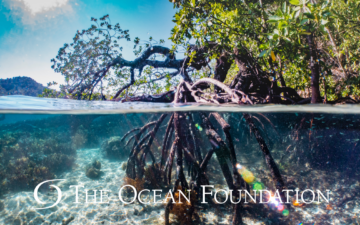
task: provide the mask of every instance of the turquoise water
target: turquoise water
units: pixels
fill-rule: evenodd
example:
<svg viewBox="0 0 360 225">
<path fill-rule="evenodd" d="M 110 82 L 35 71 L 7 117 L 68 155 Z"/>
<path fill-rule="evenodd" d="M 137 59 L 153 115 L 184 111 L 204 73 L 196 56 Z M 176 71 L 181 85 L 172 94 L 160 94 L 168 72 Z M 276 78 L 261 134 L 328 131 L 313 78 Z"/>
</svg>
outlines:
<svg viewBox="0 0 360 225">
<path fill-rule="evenodd" d="M 195 196 L 188 205 L 174 204 L 169 216 L 171 224 L 233 224 L 234 204 L 227 200 L 224 205 L 212 201 L 215 191 L 226 190 L 218 192 L 217 200 L 224 200 L 229 192 L 229 184 L 223 169 L 227 167 L 234 182 L 231 149 L 232 144 L 236 158 L 236 168 L 242 179 L 242 188 L 251 194 L 260 189 L 275 192 L 280 185 L 272 173 L 274 168 L 265 163 L 267 156 L 255 135 L 261 136 L 272 158 L 284 184 L 282 188 L 294 190 L 289 196 L 289 204 L 278 204 L 279 200 L 268 203 L 242 203 L 240 212 L 243 223 L 251 224 L 359 224 L 360 198 L 358 194 L 360 190 L 360 107 L 355 105 L 323 106 L 280 106 L 276 105 L 248 106 L 184 105 L 137 103 L 96 102 L 14 96 L 0 97 L 0 224 L 165 224 L 165 209 L 167 202 L 144 204 L 135 200 L 133 204 L 125 204 L 119 200 L 119 189 L 125 185 L 134 185 L 137 190 L 150 189 L 149 194 L 144 194 L 144 202 L 154 199 L 153 189 L 163 190 L 163 195 L 173 188 L 177 175 L 178 156 L 174 147 L 172 170 L 166 167 L 176 135 L 172 128 L 164 149 L 164 137 L 171 117 L 176 112 L 180 121 L 183 172 L 190 192 Z M 328 203 L 324 200 L 307 204 L 296 202 L 295 190 L 301 191 L 308 190 L 330 193 Z M 135 167 L 136 178 L 132 177 L 129 156 L 137 149 L 136 160 L 143 163 Z M 214 185 L 207 191 L 214 191 L 205 204 L 201 203 L 203 191 L 199 184 Z M 215 152 L 201 174 L 197 168 L 212 149 Z M 230 127 L 229 132 L 224 131 L 216 118 L 216 112 Z M 100 190 L 108 190 L 107 203 L 99 203 Z M 34 190 L 42 182 L 55 179 L 41 186 L 38 191 L 39 203 L 34 196 Z M 59 203 L 52 207 L 60 194 L 51 184 L 57 187 L 63 192 Z M 124 199 L 131 199 L 134 191 L 124 191 Z M 307 203 L 313 198 L 309 191 L 302 196 Z M 70 185 L 80 185 L 78 192 Z M 215 138 L 210 136 L 211 131 L 219 135 Z M 147 129 L 141 130 L 145 125 L 150 123 Z M 93 196 L 96 189 L 97 201 Z M 88 189 L 88 202 L 85 198 Z"/>
</svg>

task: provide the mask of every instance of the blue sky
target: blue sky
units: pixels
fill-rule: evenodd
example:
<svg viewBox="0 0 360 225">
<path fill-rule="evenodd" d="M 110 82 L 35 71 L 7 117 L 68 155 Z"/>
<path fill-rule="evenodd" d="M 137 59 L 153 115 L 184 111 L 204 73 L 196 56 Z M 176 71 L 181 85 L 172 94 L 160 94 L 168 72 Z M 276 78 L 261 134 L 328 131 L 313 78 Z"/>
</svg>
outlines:
<svg viewBox="0 0 360 225">
<path fill-rule="evenodd" d="M 50 60 L 56 56 L 59 49 L 66 43 L 71 43 L 76 31 L 86 29 L 91 26 L 90 17 L 98 18 L 109 13 L 111 20 L 114 24 L 118 22 L 122 28 L 130 30 L 130 36 L 132 40 L 136 37 L 143 39 L 148 39 L 151 35 L 155 40 L 166 39 L 165 45 L 170 46 L 171 44 L 168 39 L 171 29 L 174 25 L 171 20 L 175 12 L 172 4 L 166 0 L 48 0 L 0 0 L 0 78 L 10 78 L 16 76 L 28 76 L 45 85 L 48 82 L 55 81 L 59 83 L 65 83 L 62 75 L 54 72 L 51 68 L 51 64 Z M 124 41 L 121 43 L 124 48 L 123 55 L 125 59 L 134 59 L 134 54 L 132 53 L 133 43 Z"/>
</svg>

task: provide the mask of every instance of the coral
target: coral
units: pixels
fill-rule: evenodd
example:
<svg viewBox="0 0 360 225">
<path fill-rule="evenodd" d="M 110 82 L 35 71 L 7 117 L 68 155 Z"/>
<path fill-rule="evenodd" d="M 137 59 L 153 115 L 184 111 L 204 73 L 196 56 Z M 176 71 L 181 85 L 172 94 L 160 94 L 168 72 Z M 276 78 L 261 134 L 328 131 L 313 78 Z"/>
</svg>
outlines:
<svg viewBox="0 0 360 225">
<path fill-rule="evenodd" d="M 121 169 L 125 171 L 127 167 L 127 162 L 123 162 L 121 165 Z"/>
<path fill-rule="evenodd" d="M 100 161 L 96 160 L 94 160 L 93 164 L 92 162 L 93 167 L 100 170 L 101 169 L 101 165 Z"/>
<path fill-rule="evenodd" d="M 22 190 L 31 188 L 32 190 L 36 185 L 44 180 L 50 179 L 54 177 L 54 174 L 49 171 L 47 167 L 38 165 L 31 161 L 27 158 L 24 157 L 19 159 L 10 161 L 6 169 L 6 173 L 7 177 L 2 181 L 2 187 L 7 189 L 11 188 L 13 190 Z"/>
<path fill-rule="evenodd" d="M 124 185 L 132 185 L 138 192 L 144 189 L 144 185 L 145 181 L 146 180 L 138 178 L 132 179 L 128 177 L 125 177 L 124 180 Z"/>
<path fill-rule="evenodd" d="M 21 122 L 8 125 L 3 125 L 0 130 L 0 193 L 1 195 L 9 191 L 30 190 L 43 181 L 55 178 L 57 173 L 58 174 L 66 169 L 71 169 L 74 161 L 74 157 L 76 153 L 70 142 L 63 141 L 69 137 L 69 130 L 57 120 L 50 120 L 28 121 L 25 123 Z M 59 127 L 52 124 L 59 122 Z"/>
<path fill-rule="evenodd" d="M 86 176 L 92 179 L 96 179 L 100 177 L 100 170 L 97 169 L 93 167 L 89 167 L 86 171 Z"/>
<path fill-rule="evenodd" d="M 101 170 L 101 164 L 98 160 L 94 160 L 91 164 L 87 165 L 85 171 L 86 169 L 86 176 L 92 179 L 96 179 L 100 177 L 101 173 L 100 168 Z"/>
<path fill-rule="evenodd" d="M 127 156 L 128 158 L 129 152 L 130 152 L 128 148 L 121 145 L 121 137 L 117 136 L 115 136 L 103 141 L 103 142 L 101 146 L 101 150 L 104 152 L 107 157 L 112 158 L 121 159 L 125 159 Z"/>
<path fill-rule="evenodd" d="M 114 134 L 123 133 L 127 131 L 127 126 L 118 127 L 124 122 L 124 115 L 58 115 L 40 119 L 29 120 L 12 123 L 0 124 L 0 196 L 10 191 L 31 190 L 40 182 L 58 177 L 66 170 L 71 170 L 74 164 L 77 149 L 82 148 L 96 148 L 103 142 L 106 155 L 115 159 L 125 158 L 129 155 L 130 147 L 125 148 L 118 143 Z M 127 115 L 128 119 L 132 121 L 135 126 L 140 126 L 142 123 L 138 114 Z M 145 119 L 151 115 L 140 116 Z M 99 171 L 92 169 L 92 174 Z M 98 165 L 93 168 L 97 169 Z"/>
<path fill-rule="evenodd" d="M 68 168 L 71 168 L 75 160 L 76 159 L 72 156 L 69 156 L 64 154 L 58 153 L 54 153 L 44 158 L 43 162 L 43 166 L 44 165 L 53 171 L 62 171 Z"/>
</svg>

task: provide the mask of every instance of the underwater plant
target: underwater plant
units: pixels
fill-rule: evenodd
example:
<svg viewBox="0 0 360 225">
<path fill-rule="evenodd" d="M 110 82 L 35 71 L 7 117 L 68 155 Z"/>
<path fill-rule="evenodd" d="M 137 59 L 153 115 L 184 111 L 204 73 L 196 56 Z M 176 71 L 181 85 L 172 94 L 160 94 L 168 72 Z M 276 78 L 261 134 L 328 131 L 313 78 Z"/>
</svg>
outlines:
<svg viewBox="0 0 360 225">
<path fill-rule="evenodd" d="M 94 161 L 86 166 L 85 171 L 86 176 L 92 179 L 96 179 L 100 177 L 101 173 L 100 168 L 101 170 L 101 165 L 100 161 L 96 160 L 94 160 Z"/>
<path fill-rule="evenodd" d="M 198 222 L 199 217 L 196 214 L 195 210 L 195 206 L 197 195 L 197 193 L 193 190 L 182 190 L 182 186 L 178 186 L 176 191 L 173 194 L 173 195 L 175 202 L 172 202 L 172 200 L 168 199 L 167 205 L 169 205 L 170 213 L 174 215 L 176 221 L 183 225 L 192 224 L 195 222 Z M 179 190 L 187 196 L 190 196 L 189 202 L 182 194 L 180 194 Z"/>
<path fill-rule="evenodd" d="M 144 189 L 145 180 L 143 179 L 137 178 L 133 179 L 128 177 L 125 177 L 124 180 L 124 185 L 129 185 L 133 186 L 136 190 L 138 192 Z M 127 188 L 126 190 L 128 190 Z"/>
<path fill-rule="evenodd" d="M 144 170 L 145 187 L 149 189 L 153 189 L 164 188 L 168 185 L 163 181 L 165 181 L 165 177 L 166 175 L 162 169 L 161 171 L 160 163 L 156 163 L 145 167 Z"/>
</svg>

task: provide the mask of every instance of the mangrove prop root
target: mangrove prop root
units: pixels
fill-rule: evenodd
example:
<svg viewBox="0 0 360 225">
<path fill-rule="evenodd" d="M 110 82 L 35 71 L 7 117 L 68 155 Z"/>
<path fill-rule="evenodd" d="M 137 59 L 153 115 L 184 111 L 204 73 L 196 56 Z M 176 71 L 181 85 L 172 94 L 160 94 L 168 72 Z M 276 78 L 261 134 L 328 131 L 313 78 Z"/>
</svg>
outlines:
<svg viewBox="0 0 360 225">
<path fill-rule="evenodd" d="M 232 139 L 230 134 L 230 130 L 231 126 L 217 113 L 212 113 L 209 115 L 213 116 L 222 128 L 224 133 L 225 133 L 226 138 L 230 151 L 231 161 L 234 177 L 235 182 L 234 185 L 235 190 L 235 195 L 236 199 L 239 199 L 238 189 L 243 185 L 247 184 L 246 183 L 240 175 L 237 170 L 236 165 L 237 163 L 235 150 Z M 233 220 L 232 220 L 234 225 L 238 225 L 243 224 L 242 222 L 241 209 L 242 208 L 241 203 L 239 204 L 235 204 L 233 207 Z M 247 188 L 248 190 L 248 185 Z"/>
<path fill-rule="evenodd" d="M 256 113 L 261 116 L 266 120 L 267 120 L 272 127 L 279 137 L 280 137 L 280 135 L 274 125 L 270 120 L 270 119 L 265 116 L 265 115 L 261 113 Z"/>
<path fill-rule="evenodd" d="M 193 139 L 195 146 L 195 156 L 200 163 L 203 160 L 202 157 L 200 149 L 200 145 L 199 141 L 200 137 L 198 137 L 197 132 L 198 132 L 195 126 L 192 114 L 189 113 L 189 119 L 190 121 L 189 130 Z"/>
<path fill-rule="evenodd" d="M 272 157 L 270 152 L 266 144 L 259 131 L 256 127 L 252 119 L 249 114 L 245 113 L 244 112 L 244 117 L 250 128 L 253 131 L 265 158 L 266 163 L 272 175 L 273 181 L 274 179 L 276 189 L 279 191 L 281 197 L 283 202 L 286 202 L 285 194 L 281 191 L 283 190 L 285 185 L 279 170 L 273 158 Z"/>
<path fill-rule="evenodd" d="M 136 178 L 135 166 L 135 162 L 138 166 L 140 166 L 140 164 L 139 160 L 135 160 L 135 159 L 137 155 L 141 150 L 141 145 L 145 142 L 147 138 L 151 137 L 152 133 L 151 131 L 146 134 L 142 139 L 141 136 L 151 125 L 160 124 L 157 126 L 160 126 L 161 121 L 164 119 L 162 115 L 158 121 L 149 122 L 141 128 L 139 132 L 135 135 L 134 140 L 135 138 L 134 144 L 129 156 L 126 171 L 127 176 L 132 179 Z M 141 171 L 139 167 L 139 172 L 141 173 Z"/>
<path fill-rule="evenodd" d="M 260 119 L 255 116 L 252 116 L 252 118 L 256 119 L 259 123 L 263 129 L 264 130 L 265 130 L 265 126 L 264 125 L 261 121 Z"/>
<path fill-rule="evenodd" d="M 186 140 L 183 142 L 185 143 L 188 150 L 194 157 L 195 155 L 195 142 L 193 136 L 191 132 L 191 129 L 188 121 L 184 121 L 184 123 L 182 125 L 186 134 L 185 133 Z"/>
<path fill-rule="evenodd" d="M 142 147 L 143 147 L 144 142 L 149 138 L 151 137 L 151 132 L 148 132 L 148 133 L 144 135 L 141 139 L 135 146 L 133 149 L 132 154 L 130 157 L 134 157 L 140 152 Z"/>
<path fill-rule="evenodd" d="M 134 140 L 136 135 L 136 134 L 132 136 L 131 136 L 128 140 L 124 146 L 124 147 L 128 146 L 132 139 L 133 140 Z"/>
<path fill-rule="evenodd" d="M 226 139 L 229 147 L 230 153 L 231 162 L 234 174 L 236 178 L 236 176 L 240 176 L 237 171 L 236 166 L 237 162 L 235 150 L 234 146 L 230 133 L 230 125 L 217 113 L 211 113 L 210 115 L 214 117 L 215 119 L 219 124 L 222 128 L 224 133 L 225 133 Z M 240 178 L 242 182 L 242 178 L 238 177 Z"/>
<path fill-rule="evenodd" d="M 170 184 L 171 182 L 171 173 L 172 169 L 173 161 L 175 154 L 176 145 L 175 141 L 174 141 L 171 148 L 168 159 L 165 166 L 164 171 L 165 173 L 168 169 L 168 180 L 167 184 Z"/>
<path fill-rule="evenodd" d="M 224 174 L 225 179 L 229 189 L 233 189 L 233 179 L 230 171 L 226 161 L 226 152 L 229 152 L 224 141 L 221 138 L 216 132 L 212 126 L 210 122 L 208 117 L 204 113 L 200 113 L 203 123 L 204 126 L 206 130 L 206 133 L 210 142 L 214 149 L 223 174 Z"/>
<path fill-rule="evenodd" d="M 181 81 L 179 85 L 177 86 L 177 90 L 175 94 L 174 101 L 172 102 L 177 103 L 179 103 L 183 98 L 184 96 L 185 98 L 185 92 L 186 92 L 190 91 L 191 87 L 191 86 L 188 82 L 184 81 Z M 185 89 L 183 92 L 182 89 Z"/>
<path fill-rule="evenodd" d="M 155 126 L 151 132 L 149 133 L 150 137 L 150 139 L 148 141 L 144 150 L 143 157 L 143 161 L 145 164 L 146 157 L 148 153 L 149 151 L 150 153 L 150 148 L 154 140 L 156 134 L 161 124 L 165 118 L 166 118 L 167 114 L 162 114 L 158 120 Z M 155 159 L 151 152 L 151 154 L 153 159 L 153 162 L 155 162 Z M 140 174 L 140 178 L 142 178 L 142 175 L 144 174 Z"/>
<path fill-rule="evenodd" d="M 175 138 L 176 152 L 176 163 L 177 179 L 179 179 L 181 183 L 182 188 L 184 189 L 188 189 L 189 188 L 183 171 L 183 156 L 182 152 L 183 148 L 183 140 L 185 140 L 184 133 L 181 128 L 181 123 L 185 123 L 184 122 L 185 117 L 184 114 L 179 112 L 175 112 L 174 114 L 174 118 Z"/>
<path fill-rule="evenodd" d="M 209 150 L 212 152 L 209 156 L 209 158 L 205 164 L 204 169 L 203 171 L 200 164 L 199 166 L 199 164 L 189 150 L 185 149 L 184 150 L 184 154 L 192 161 L 193 165 L 194 168 L 197 174 L 196 179 L 197 177 L 196 182 L 193 182 L 193 179 L 191 187 L 194 188 L 198 188 L 202 185 L 208 185 L 209 183 L 208 179 L 205 173 L 204 174 L 206 167 L 208 161 L 211 157 L 214 151 L 213 150 Z"/>
<path fill-rule="evenodd" d="M 215 150 L 216 149 L 211 149 L 206 155 L 203 161 L 200 166 L 201 171 L 203 172 L 205 171 L 209 161 L 211 158 Z"/>
<path fill-rule="evenodd" d="M 126 133 L 120 140 L 120 142 L 124 140 L 129 134 L 141 129 L 142 128 L 135 128 L 131 130 Z"/>
<path fill-rule="evenodd" d="M 215 153 L 222 172 L 229 189 L 233 189 L 237 193 L 238 188 L 245 186 L 248 190 L 249 187 L 238 172 L 236 167 L 237 161 L 234 145 L 230 132 L 231 126 L 226 122 L 222 116 L 217 113 L 207 114 L 200 112 L 201 124 L 212 147 L 202 159 L 201 151 L 202 141 L 200 131 L 196 129 L 192 113 L 174 112 L 166 125 L 166 129 L 161 148 L 159 167 L 165 174 L 165 183 L 170 184 L 174 157 L 176 161 L 176 178 L 174 190 L 180 186 L 182 190 L 189 189 L 189 184 L 192 190 L 197 188 L 200 185 L 209 183 L 206 173 L 206 168 L 213 154 Z M 193 84 L 186 81 L 182 81 L 175 91 L 174 98 L 174 103 L 198 101 L 213 102 L 217 103 L 222 102 L 245 103 L 253 104 L 245 93 L 232 89 L 214 79 L 206 78 Z M 125 134 L 122 140 L 126 138 L 131 132 L 139 131 L 128 140 L 128 142 L 133 139 L 134 143 L 128 160 L 127 175 L 134 180 L 136 176 L 141 178 L 144 173 L 144 167 L 147 154 L 151 156 L 153 163 L 157 161 L 150 149 L 156 134 L 166 116 L 163 113 L 157 121 L 150 122 L 141 128 L 136 128 Z M 281 175 L 273 158 L 253 120 L 249 114 L 244 113 L 243 116 L 249 127 L 251 132 L 253 132 L 259 144 L 270 172 L 283 201 L 286 201 L 282 192 L 284 185 Z M 208 94 L 201 91 L 200 86 L 205 86 L 202 84 L 214 84 L 226 92 L 207 96 Z M 242 204 L 236 204 L 233 208 L 232 224 L 242 224 Z M 221 127 L 225 135 L 225 142 L 209 121 L 212 116 Z M 172 209 L 172 204 L 170 200 L 165 209 L 165 224 L 169 224 L 169 215 Z M 184 174 L 184 163 L 188 165 L 190 180 L 188 184 Z M 152 125 L 156 126 L 150 132 L 146 133 L 146 130 Z M 232 167 L 232 174 L 228 164 L 227 159 L 229 159 Z M 259 118 L 255 118 L 264 127 Z M 271 123 L 265 116 L 261 115 L 263 117 Z M 197 95 L 202 94 L 204 97 Z M 140 158 L 137 156 L 141 153 Z M 138 170 L 136 174 L 136 166 Z M 237 198 L 241 197 L 234 195 Z"/>
<path fill-rule="evenodd" d="M 242 219 L 241 210 L 242 212 L 242 204 L 238 203 L 240 204 L 234 204 L 233 208 L 234 214 L 232 221 L 232 224 L 235 225 L 241 225 L 243 224 Z"/>
<path fill-rule="evenodd" d="M 136 134 L 134 138 L 135 138 L 135 140 L 132 150 L 133 151 L 135 147 L 138 143 L 140 139 L 140 138 L 145 131 L 151 126 L 156 124 L 156 121 L 152 121 L 154 122 L 150 122 L 146 124 L 142 127 L 141 127 L 140 131 Z M 130 156 L 132 153 L 131 151 Z"/>
<path fill-rule="evenodd" d="M 171 135 L 170 135 L 173 128 L 173 122 L 174 114 L 172 114 L 169 121 L 166 129 L 164 138 L 161 153 L 161 159 L 160 166 L 161 170 L 164 164 L 165 158 L 167 154 L 168 140 L 169 139 L 171 138 Z"/>
</svg>

